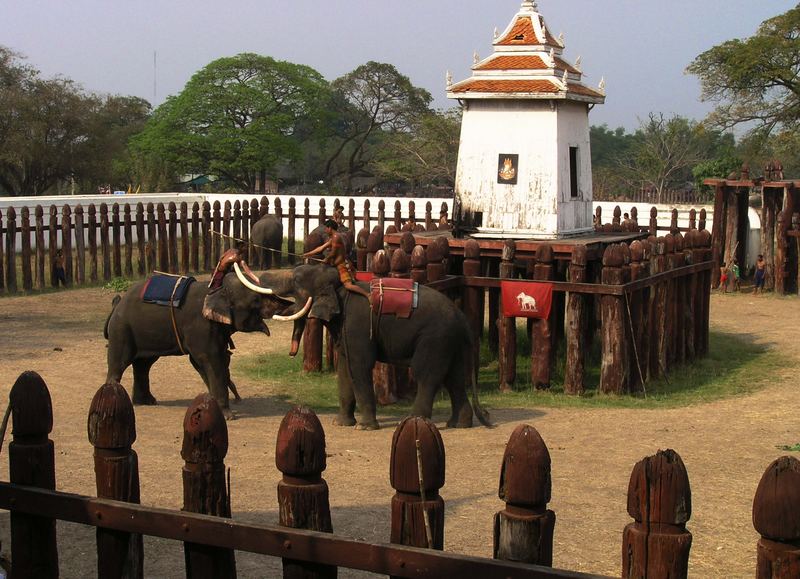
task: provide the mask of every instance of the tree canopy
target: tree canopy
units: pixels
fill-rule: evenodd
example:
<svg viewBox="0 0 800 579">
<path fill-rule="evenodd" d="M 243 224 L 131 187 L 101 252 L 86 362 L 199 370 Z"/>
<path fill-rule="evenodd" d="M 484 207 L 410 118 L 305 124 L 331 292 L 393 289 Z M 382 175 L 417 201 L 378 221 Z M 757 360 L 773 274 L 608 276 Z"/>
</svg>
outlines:
<svg viewBox="0 0 800 579">
<path fill-rule="evenodd" d="M 701 79 L 702 99 L 720 103 L 708 120 L 716 127 L 724 130 L 743 124 L 750 128 L 750 136 L 762 140 L 775 133 L 797 130 L 800 119 L 800 5 L 781 15 L 768 19 L 760 25 L 755 35 L 745 39 L 733 39 L 720 44 L 701 54 L 688 66 L 687 71 Z"/>
<path fill-rule="evenodd" d="M 264 177 L 275 178 L 281 164 L 300 159 L 302 142 L 320 129 L 328 96 L 328 85 L 322 76 L 312 68 L 254 54 L 245 53 L 213 61 L 194 75 L 180 94 L 169 99 L 157 109 L 142 133 L 135 138 L 134 147 L 138 156 L 165 163 L 183 173 L 210 173 L 224 178 L 245 191 L 255 191 L 258 179 L 263 185 Z"/>
</svg>

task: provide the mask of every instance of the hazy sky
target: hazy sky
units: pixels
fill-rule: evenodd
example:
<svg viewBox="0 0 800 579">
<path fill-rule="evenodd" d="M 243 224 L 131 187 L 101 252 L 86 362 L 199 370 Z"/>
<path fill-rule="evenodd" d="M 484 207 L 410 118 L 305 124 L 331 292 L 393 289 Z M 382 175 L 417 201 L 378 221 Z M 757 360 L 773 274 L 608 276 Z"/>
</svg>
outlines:
<svg viewBox="0 0 800 579">
<path fill-rule="evenodd" d="M 371 60 L 392 63 L 416 85 L 431 91 L 437 109 L 455 105 L 445 97 L 445 74 L 450 69 L 456 82 L 469 76 L 474 50 L 482 58 L 490 54 L 494 27 L 502 32 L 519 8 L 522 0 L 344 0 L 293 2 L 273 0 L 132 0 L 0 0 L 0 43 L 24 54 L 46 76 L 61 74 L 78 82 L 90 91 L 141 96 L 157 106 L 169 95 L 179 93 L 193 73 L 215 59 L 248 51 L 313 67 L 330 81 Z M 763 20 L 791 9 L 796 3 L 788 0 L 539 0 L 538 6 L 552 32 L 565 32 L 565 59 L 572 63 L 580 54 L 585 83 L 595 87 L 604 75 L 608 101 L 591 111 L 591 123 L 635 129 L 651 110 L 702 119 L 711 107 L 699 102 L 699 85 L 695 77 L 684 75 L 684 68 L 701 52 L 727 39 L 751 36 Z"/>
</svg>

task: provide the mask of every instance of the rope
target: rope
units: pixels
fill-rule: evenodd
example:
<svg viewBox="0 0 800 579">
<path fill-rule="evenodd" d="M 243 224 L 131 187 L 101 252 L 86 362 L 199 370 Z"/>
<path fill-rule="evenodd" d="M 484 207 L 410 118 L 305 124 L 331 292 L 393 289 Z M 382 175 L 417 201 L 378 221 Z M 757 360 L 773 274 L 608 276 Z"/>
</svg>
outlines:
<svg viewBox="0 0 800 579">
<path fill-rule="evenodd" d="M 272 252 L 282 254 L 282 251 L 256 244 L 251 241 L 238 238 L 211 229 L 209 230 L 212 234 L 238 242 L 249 243 L 253 245 L 253 247 Z M 302 254 L 293 253 L 287 251 L 287 255 L 322 262 L 322 259 L 311 257 L 306 257 Z"/>
<path fill-rule="evenodd" d="M 170 315 L 173 329 L 179 349 L 182 355 L 186 355 L 187 352 L 184 349 L 182 345 L 182 341 L 177 327 L 174 308 L 174 302 L 175 294 L 181 282 L 186 277 L 180 276 L 176 281 L 171 294 L 170 301 Z"/>
</svg>

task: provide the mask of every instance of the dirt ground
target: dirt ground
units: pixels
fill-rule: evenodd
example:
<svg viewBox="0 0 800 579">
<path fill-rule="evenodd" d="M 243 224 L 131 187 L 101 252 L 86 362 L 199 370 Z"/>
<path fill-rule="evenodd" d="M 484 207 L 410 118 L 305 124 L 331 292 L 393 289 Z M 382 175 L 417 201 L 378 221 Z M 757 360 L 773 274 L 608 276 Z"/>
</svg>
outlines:
<svg viewBox="0 0 800 579">
<path fill-rule="evenodd" d="M 800 325 L 798 299 L 716 295 L 712 297 L 712 325 L 715 330 L 737 334 L 786 353 L 794 363 L 775 369 L 772 384 L 754 394 L 676 409 L 648 410 L 606 409 L 491 409 L 495 429 L 442 430 L 447 456 L 447 482 L 441 493 L 446 503 L 445 550 L 491 557 L 493 514 L 504 506 L 497 496 L 499 469 L 505 444 L 514 428 L 523 421 L 535 425 L 548 445 L 552 459 L 552 503 L 556 515 L 554 567 L 620 576 L 621 532 L 630 519 L 626 511 L 626 491 L 634 462 L 660 449 L 673 448 L 680 453 L 688 469 L 693 495 L 693 512 L 688 527 L 694 537 L 690 561 L 691 577 L 752 577 L 757 536 L 752 526 L 751 513 L 754 491 L 767 465 L 782 453 L 775 445 L 800 442 L 800 415 L 797 411 L 795 331 Z M 34 369 L 44 377 L 53 397 L 58 490 L 94 495 L 92 448 L 87 441 L 86 420 L 91 397 L 106 378 L 105 345 L 101 330 L 114 293 L 100 288 L 0 300 L 0 400 L 7 400 L 8 390 L 21 372 Z M 332 415 L 323 414 L 329 457 L 325 477 L 329 485 L 335 533 L 368 541 L 388 541 L 390 488 L 388 474 L 390 442 L 397 418 L 384 416 L 378 432 L 360 432 L 332 425 Z M 230 448 L 226 462 L 231 469 L 233 514 L 237 520 L 277 523 L 276 485 L 281 477 L 274 464 L 275 435 L 287 405 L 274 399 L 272 385 L 233 374 L 244 400 L 236 408 L 238 419 L 229 423 Z M 164 358 L 153 367 L 151 381 L 159 406 L 136 408 L 142 504 L 179 509 L 182 501 L 180 447 L 184 412 L 190 400 L 205 388 L 185 358 Z M 83 577 L 96 575 L 94 529 L 59 522 L 61 577 Z M 183 577 L 183 545 L 174 541 L 146 538 L 146 574 L 150 577 Z M 290 328 L 273 322 L 271 339 L 261 335 L 236 335 L 236 357 L 269 350 L 288 352 Z M 237 567 L 241 577 L 268 577 L 280 574 L 280 560 L 237 552 Z M 6 553 L 10 547 L 8 513 L 0 513 L 0 540 Z M 0 472 L 7 473 L 7 452 L 0 454 Z M 128 371 L 122 383 L 130 390 L 132 377 Z M 364 576 L 358 572 L 341 571 L 343 577 Z M 433 416 L 443 429 L 446 415 Z"/>
</svg>

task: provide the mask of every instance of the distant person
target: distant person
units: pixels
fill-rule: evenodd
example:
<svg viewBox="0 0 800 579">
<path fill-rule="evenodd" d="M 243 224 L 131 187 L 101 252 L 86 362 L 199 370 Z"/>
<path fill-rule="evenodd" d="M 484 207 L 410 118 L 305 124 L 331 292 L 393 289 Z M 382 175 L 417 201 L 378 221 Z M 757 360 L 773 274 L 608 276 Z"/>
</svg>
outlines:
<svg viewBox="0 0 800 579">
<path fill-rule="evenodd" d="M 58 288 L 60 284 L 65 287 L 67 285 L 65 272 L 63 251 L 59 249 L 55 254 L 52 271 L 53 276 L 52 277 L 55 287 Z"/>
<path fill-rule="evenodd" d="M 328 219 L 325 223 L 325 231 L 329 238 L 326 242 L 315 249 L 304 253 L 302 257 L 309 257 L 321 253 L 326 250 L 330 250 L 328 254 L 321 262 L 337 268 L 341 282 L 348 291 L 364 296 L 370 302 L 370 296 L 368 292 L 355 284 L 355 278 L 352 265 L 347 258 L 344 239 L 338 231 L 338 224 L 332 219 Z"/>
<path fill-rule="evenodd" d="M 208 294 L 214 293 L 222 287 L 224 278 L 227 273 L 232 270 L 234 263 L 238 264 L 245 275 L 251 279 L 256 285 L 260 284 L 259 278 L 251 271 L 246 262 L 247 254 L 247 243 L 241 241 L 237 241 L 236 246 L 223 253 L 218 262 L 212 275 L 211 280 L 208 286 Z"/>
<path fill-rule="evenodd" d="M 731 268 L 731 272 L 733 277 L 734 291 L 740 291 L 740 269 L 737 258 L 734 258 Z"/>
<path fill-rule="evenodd" d="M 341 204 L 335 207 L 333 215 L 333 219 L 340 227 L 343 226 L 345 218 L 344 217 L 344 208 Z"/>
<path fill-rule="evenodd" d="M 724 261 L 720 268 L 720 288 L 723 293 L 727 293 L 728 275 L 728 270 L 727 265 Z"/>
<path fill-rule="evenodd" d="M 763 294 L 763 290 L 765 282 L 766 263 L 762 254 L 759 254 L 757 260 L 756 264 L 755 277 L 755 285 L 754 294 Z"/>
</svg>

